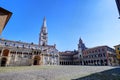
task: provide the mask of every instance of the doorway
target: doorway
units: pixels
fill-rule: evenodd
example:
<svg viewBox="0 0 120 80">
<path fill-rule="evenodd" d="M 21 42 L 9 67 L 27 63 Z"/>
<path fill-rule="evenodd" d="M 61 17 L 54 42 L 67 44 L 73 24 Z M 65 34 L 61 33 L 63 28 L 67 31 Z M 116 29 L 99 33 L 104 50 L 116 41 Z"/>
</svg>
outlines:
<svg viewBox="0 0 120 80">
<path fill-rule="evenodd" d="M 35 56 L 34 59 L 33 65 L 40 65 L 40 56 Z"/>
<path fill-rule="evenodd" d="M 7 59 L 6 58 L 2 58 L 1 61 L 1 66 L 6 66 Z"/>
</svg>

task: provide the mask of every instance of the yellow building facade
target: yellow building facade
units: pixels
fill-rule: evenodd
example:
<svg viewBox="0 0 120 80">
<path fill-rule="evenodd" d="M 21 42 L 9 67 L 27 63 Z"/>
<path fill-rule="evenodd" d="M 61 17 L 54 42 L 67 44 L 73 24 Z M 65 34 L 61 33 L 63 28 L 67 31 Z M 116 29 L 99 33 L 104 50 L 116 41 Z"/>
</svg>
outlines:
<svg viewBox="0 0 120 80">
<path fill-rule="evenodd" d="M 115 46 L 114 46 L 116 51 L 117 59 L 119 59 L 120 61 L 120 44 Z"/>
<path fill-rule="evenodd" d="M 116 51 L 116 55 L 118 60 L 118 64 L 120 65 L 120 44 L 115 46 L 114 46 Z"/>
</svg>

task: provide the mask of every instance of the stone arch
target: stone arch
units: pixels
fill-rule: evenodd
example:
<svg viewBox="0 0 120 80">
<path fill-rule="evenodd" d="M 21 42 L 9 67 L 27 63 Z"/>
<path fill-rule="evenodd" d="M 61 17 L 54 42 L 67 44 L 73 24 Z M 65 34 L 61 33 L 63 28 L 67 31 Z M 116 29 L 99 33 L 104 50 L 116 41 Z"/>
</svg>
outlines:
<svg viewBox="0 0 120 80">
<path fill-rule="evenodd" d="M 40 60 L 41 60 L 40 56 L 35 56 L 34 59 L 33 65 L 40 65 Z"/>
<path fill-rule="evenodd" d="M 100 61 L 98 59 L 97 61 L 97 65 L 100 65 Z"/>
<path fill-rule="evenodd" d="M 64 65 L 64 62 L 62 60 L 62 65 Z"/>
<path fill-rule="evenodd" d="M 103 65 L 103 60 L 100 60 L 101 65 Z"/>
<path fill-rule="evenodd" d="M 108 65 L 107 59 L 105 59 L 104 62 L 105 65 Z"/>
<path fill-rule="evenodd" d="M 10 50 L 7 49 L 3 50 L 3 52 L 2 56 L 8 56 L 9 55 L 9 51 Z"/>
<path fill-rule="evenodd" d="M 6 66 L 7 59 L 6 58 L 2 58 L 1 61 L 1 66 Z"/>
<path fill-rule="evenodd" d="M 61 61 L 60 64 L 61 66 Z"/>
</svg>

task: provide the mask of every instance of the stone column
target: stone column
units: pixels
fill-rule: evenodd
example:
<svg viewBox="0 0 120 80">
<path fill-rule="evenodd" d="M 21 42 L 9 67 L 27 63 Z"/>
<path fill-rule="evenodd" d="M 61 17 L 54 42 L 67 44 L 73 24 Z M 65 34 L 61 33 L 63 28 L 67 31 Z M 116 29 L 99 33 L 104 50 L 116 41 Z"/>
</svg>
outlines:
<svg viewBox="0 0 120 80">
<path fill-rule="evenodd" d="M 10 49 L 8 55 L 6 65 L 9 66 L 11 57 L 10 54 L 11 50 Z"/>
<path fill-rule="evenodd" d="M 1 53 L 0 57 L 1 55 L 0 60 L 0 67 L 1 65 L 1 61 L 3 53 L 4 47 L 1 52 Z"/>
</svg>

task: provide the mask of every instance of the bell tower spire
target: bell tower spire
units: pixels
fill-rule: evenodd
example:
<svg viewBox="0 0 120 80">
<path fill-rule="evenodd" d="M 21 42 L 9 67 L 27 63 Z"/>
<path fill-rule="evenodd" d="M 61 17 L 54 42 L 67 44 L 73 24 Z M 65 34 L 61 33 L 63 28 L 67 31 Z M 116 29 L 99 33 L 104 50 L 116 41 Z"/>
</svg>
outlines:
<svg viewBox="0 0 120 80">
<path fill-rule="evenodd" d="M 41 29 L 41 31 L 39 35 L 39 45 L 46 46 L 48 41 L 48 35 L 46 22 L 46 17 L 44 17 L 43 22 Z"/>
<path fill-rule="evenodd" d="M 43 21 L 43 25 L 41 26 L 46 27 L 47 26 L 46 23 L 46 17 L 44 17 Z"/>
</svg>

